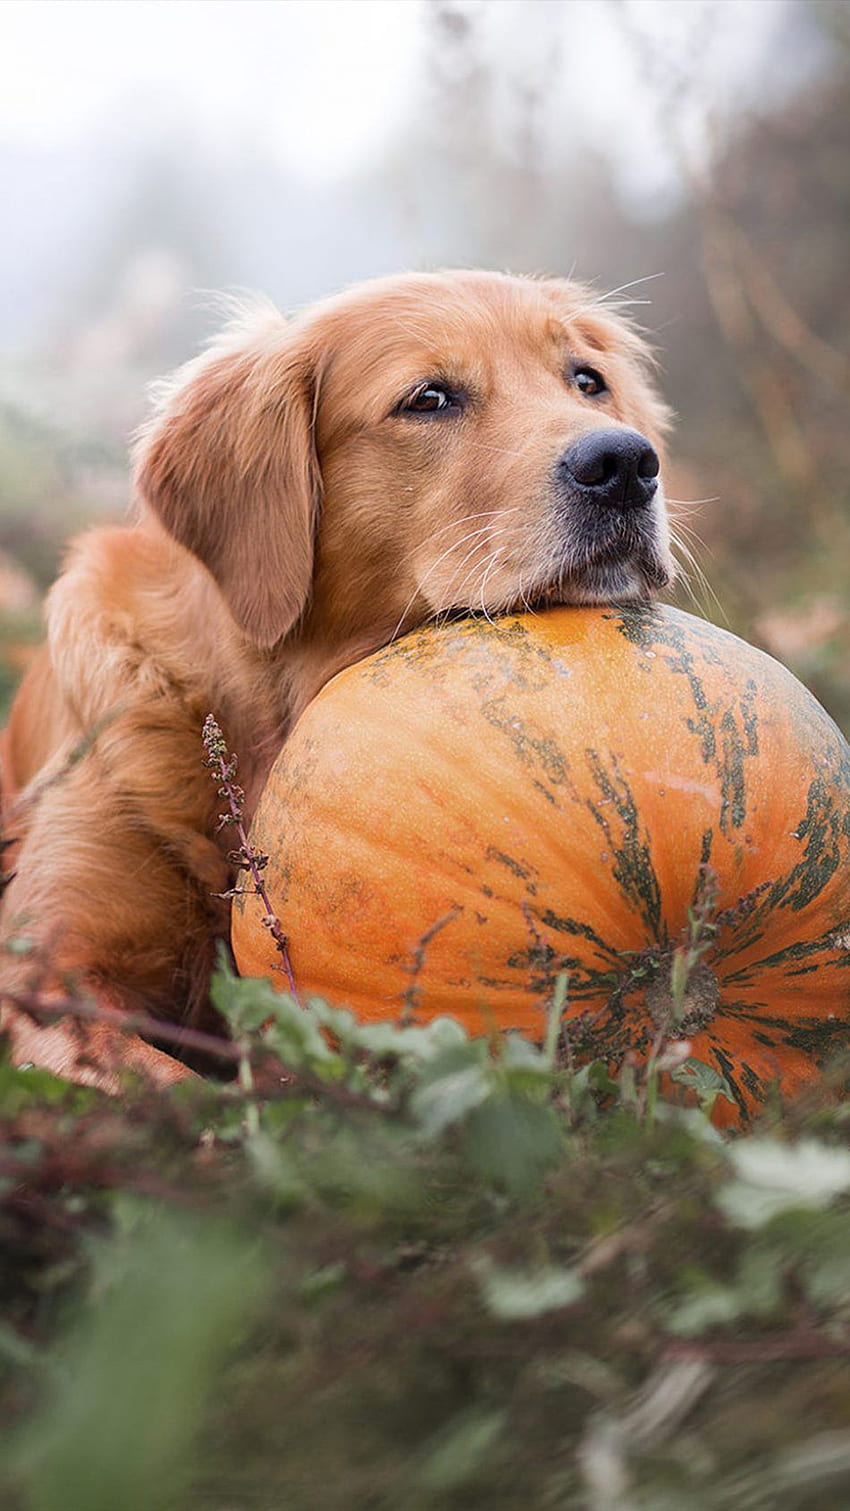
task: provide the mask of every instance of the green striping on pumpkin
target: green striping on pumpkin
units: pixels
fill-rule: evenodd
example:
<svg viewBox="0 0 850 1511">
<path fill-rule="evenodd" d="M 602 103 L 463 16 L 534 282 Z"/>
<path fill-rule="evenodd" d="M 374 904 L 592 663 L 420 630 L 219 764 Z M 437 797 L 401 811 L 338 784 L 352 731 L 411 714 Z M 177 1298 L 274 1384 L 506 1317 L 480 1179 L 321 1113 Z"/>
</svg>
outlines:
<svg viewBox="0 0 850 1511">
<path fill-rule="evenodd" d="M 411 1004 L 422 1019 L 449 1012 L 475 1032 L 505 1027 L 542 1035 L 547 1003 L 559 972 L 569 971 L 568 1029 L 575 1054 L 618 1058 L 629 1049 L 646 1053 L 668 1018 L 675 958 L 696 909 L 704 936 L 671 1032 L 691 1040 L 691 1054 L 726 1076 L 742 1117 L 752 1114 L 775 1078 L 791 1093 L 816 1077 L 820 1065 L 850 1040 L 850 749 L 826 713 L 789 672 L 763 653 L 709 623 L 668 607 L 623 610 L 565 608 L 488 623 L 476 618 L 422 629 L 337 676 L 307 709 L 278 759 L 254 820 L 253 841 L 270 857 L 267 887 L 288 936 L 299 989 L 347 1004 L 366 1017 L 394 1017 Z M 274 953 L 255 898 L 242 898 L 234 910 L 234 949 L 243 973 L 274 974 Z"/>
</svg>

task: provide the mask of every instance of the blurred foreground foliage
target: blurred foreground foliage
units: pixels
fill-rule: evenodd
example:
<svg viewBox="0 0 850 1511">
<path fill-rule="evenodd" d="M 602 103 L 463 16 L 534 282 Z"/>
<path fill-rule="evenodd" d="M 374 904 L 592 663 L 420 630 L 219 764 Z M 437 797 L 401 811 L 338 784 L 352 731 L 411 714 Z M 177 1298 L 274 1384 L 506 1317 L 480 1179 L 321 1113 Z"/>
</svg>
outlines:
<svg viewBox="0 0 850 1511">
<path fill-rule="evenodd" d="M 850 1105 L 841 1103 L 842 1069 L 806 1104 L 770 1107 L 748 1136 L 722 1138 L 705 1115 L 719 1088 L 704 1084 L 701 1107 L 684 1105 L 657 1065 L 625 1068 L 615 1083 L 598 1062 L 577 1073 L 564 1068 L 557 999 L 543 1047 L 515 1035 L 471 1042 L 452 1020 L 417 1026 L 365 1025 L 316 1001 L 303 1008 L 262 982 L 239 982 L 223 971 L 215 991 L 235 1039 L 236 1075 L 223 1083 L 188 1083 L 163 1096 L 129 1084 L 121 1102 L 67 1086 L 44 1073 L 2 1067 L 0 1411 L 13 1428 L 0 1452 L 0 1499 L 19 1511 L 209 1511 L 361 1511 L 474 1508 L 802 1508 L 830 1510 L 850 1497 Z"/>
</svg>

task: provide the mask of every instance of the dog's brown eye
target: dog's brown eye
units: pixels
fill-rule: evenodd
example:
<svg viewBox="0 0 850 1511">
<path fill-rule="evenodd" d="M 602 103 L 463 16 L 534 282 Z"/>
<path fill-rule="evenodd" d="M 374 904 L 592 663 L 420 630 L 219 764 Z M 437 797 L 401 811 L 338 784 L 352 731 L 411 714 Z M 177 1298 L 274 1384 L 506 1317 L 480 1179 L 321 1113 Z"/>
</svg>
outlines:
<svg viewBox="0 0 850 1511">
<path fill-rule="evenodd" d="M 442 413 L 456 412 L 462 407 L 459 396 L 443 385 L 433 382 L 426 382 L 419 385 L 399 406 L 397 412 L 427 415 Z"/>
<path fill-rule="evenodd" d="M 601 374 L 596 370 L 590 367 L 583 366 L 574 369 L 573 376 L 576 386 L 580 392 L 587 396 L 594 397 L 607 392 L 607 385 Z"/>
</svg>

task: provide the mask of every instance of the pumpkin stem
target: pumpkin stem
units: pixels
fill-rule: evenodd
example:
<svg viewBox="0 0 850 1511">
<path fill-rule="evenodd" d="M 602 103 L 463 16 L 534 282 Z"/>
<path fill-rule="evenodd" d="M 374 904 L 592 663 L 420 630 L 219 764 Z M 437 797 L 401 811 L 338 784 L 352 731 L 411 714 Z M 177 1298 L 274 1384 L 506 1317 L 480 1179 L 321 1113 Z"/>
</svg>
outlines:
<svg viewBox="0 0 850 1511">
<path fill-rule="evenodd" d="M 674 950 L 661 959 L 657 974 L 646 989 L 645 997 L 646 1005 L 655 1025 L 673 1038 L 688 1038 L 709 1026 L 720 1004 L 720 988 L 717 976 L 703 961 L 691 965 L 684 983 L 674 983 L 678 951 Z"/>
</svg>

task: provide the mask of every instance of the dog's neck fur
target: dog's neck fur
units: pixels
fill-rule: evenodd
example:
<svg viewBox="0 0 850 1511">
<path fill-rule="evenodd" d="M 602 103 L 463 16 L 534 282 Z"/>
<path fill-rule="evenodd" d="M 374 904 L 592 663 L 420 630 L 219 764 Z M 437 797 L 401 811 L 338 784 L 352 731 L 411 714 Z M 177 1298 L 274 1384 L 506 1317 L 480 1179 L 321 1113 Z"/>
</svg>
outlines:
<svg viewBox="0 0 850 1511">
<path fill-rule="evenodd" d="M 228 748 L 238 756 L 240 781 L 246 792 L 246 816 L 250 817 L 271 765 L 290 729 L 310 700 L 334 674 L 386 643 L 396 627 L 388 622 L 367 634 L 355 623 L 334 623 L 318 603 L 309 606 L 302 623 L 270 650 L 256 647 L 236 625 L 215 582 L 205 568 L 169 536 L 153 517 L 145 514 L 135 525 L 99 528 L 81 537 L 72 548 L 68 568 L 48 597 L 48 622 L 53 666 L 69 707 L 68 745 L 76 743 L 121 709 L 120 690 L 129 702 L 180 706 L 197 725 L 198 761 L 204 760 L 200 734 L 205 716 L 211 712 L 222 729 Z M 100 670 L 108 662 L 116 674 L 105 681 Z M 31 773 L 20 771 L 21 787 Z"/>
</svg>

